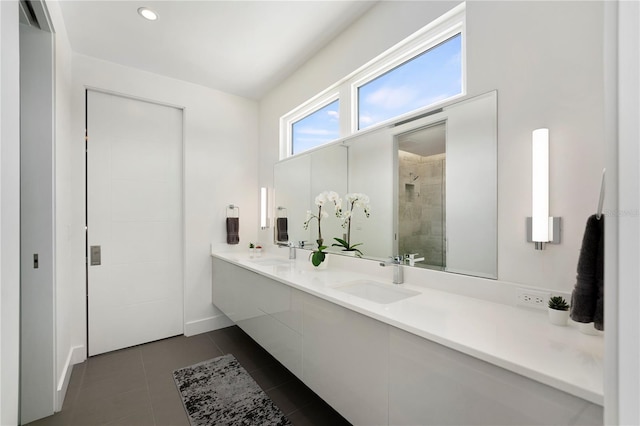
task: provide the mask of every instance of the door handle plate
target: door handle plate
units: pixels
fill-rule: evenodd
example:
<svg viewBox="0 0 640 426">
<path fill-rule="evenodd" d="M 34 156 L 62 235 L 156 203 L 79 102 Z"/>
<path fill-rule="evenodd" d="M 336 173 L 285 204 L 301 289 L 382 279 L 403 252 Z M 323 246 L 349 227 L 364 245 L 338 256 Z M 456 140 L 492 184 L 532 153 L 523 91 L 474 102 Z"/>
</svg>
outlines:
<svg viewBox="0 0 640 426">
<path fill-rule="evenodd" d="M 101 265 L 101 246 L 91 246 L 90 249 L 90 265 L 92 266 Z"/>
</svg>

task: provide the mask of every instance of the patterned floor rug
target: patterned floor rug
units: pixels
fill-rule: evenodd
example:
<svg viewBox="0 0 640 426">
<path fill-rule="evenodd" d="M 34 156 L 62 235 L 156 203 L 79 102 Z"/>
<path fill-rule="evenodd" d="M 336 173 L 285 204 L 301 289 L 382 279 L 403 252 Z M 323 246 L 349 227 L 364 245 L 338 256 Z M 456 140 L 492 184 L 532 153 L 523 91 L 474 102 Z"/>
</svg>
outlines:
<svg viewBox="0 0 640 426">
<path fill-rule="evenodd" d="M 268 425 L 279 426 L 292 425 L 280 410 L 232 355 L 228 354 L 174 371 L 174 379 L 183 399 L 183 403 L 192 426 L 219 425 Z"/>
</svg>

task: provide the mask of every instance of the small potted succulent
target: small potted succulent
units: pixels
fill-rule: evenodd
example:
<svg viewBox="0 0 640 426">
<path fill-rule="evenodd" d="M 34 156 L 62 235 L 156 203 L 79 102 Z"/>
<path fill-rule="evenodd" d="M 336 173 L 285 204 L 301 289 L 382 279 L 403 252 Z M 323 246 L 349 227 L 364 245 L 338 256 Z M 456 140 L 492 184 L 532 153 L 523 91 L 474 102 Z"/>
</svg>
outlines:
<svg viewBox="0 0 640 426">
<path fill-rule="evenodd" d="M 568 321 L 569 315 L 569 306 L 565 299 L 561 296 L 550 296 L 548 303 L 548 314 L 550 322 L 555 325 L 566 326 Z"/>
<path fill-rule="evenodd" d="M 250 242 L 249 245 L 249 250 L 250 258 L 253 258 L 255 250 L 255 246 L 254 243 Z"/>
<path fill-rule="evenodd" d="M 257 257 L 261 257 L 262 250 L 262 246 L 260 245 L 256 245 L 255 248 L 255 256 Z"/>
</svg>

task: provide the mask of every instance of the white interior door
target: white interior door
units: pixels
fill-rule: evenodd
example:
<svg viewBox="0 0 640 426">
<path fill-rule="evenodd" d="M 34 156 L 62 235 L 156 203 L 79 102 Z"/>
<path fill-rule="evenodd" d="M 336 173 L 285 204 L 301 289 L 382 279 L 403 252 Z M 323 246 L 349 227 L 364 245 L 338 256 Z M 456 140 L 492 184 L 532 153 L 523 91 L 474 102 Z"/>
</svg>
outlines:
<svg viewBox="0 0 640 426">
<path fill-rule="evenodd" d="M 176 335 L 183 334 L 182 144 L 182 110 L 175 108 L 94 91 L 87 91 L 87 168 L 88 348 L 90 356 Z M 100 250 L 99 265 L 94 249 L 99 246 Z"/>
</svg>

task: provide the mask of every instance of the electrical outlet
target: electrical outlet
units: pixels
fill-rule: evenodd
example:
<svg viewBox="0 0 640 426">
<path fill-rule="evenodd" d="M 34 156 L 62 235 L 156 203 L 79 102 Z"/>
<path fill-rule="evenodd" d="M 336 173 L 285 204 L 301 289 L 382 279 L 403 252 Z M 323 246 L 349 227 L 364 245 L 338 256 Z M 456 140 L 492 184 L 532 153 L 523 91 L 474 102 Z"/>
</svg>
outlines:
<svg viewBox="0 0 640 426">
<path fill-rule="evenodd" d="M 517 300 L 517 305 L 528 307 L 540 309 L 546 309 L 548 301 L 549 294 L 542 292 L 529 289 L 518 289 Z"/>
</svg>

